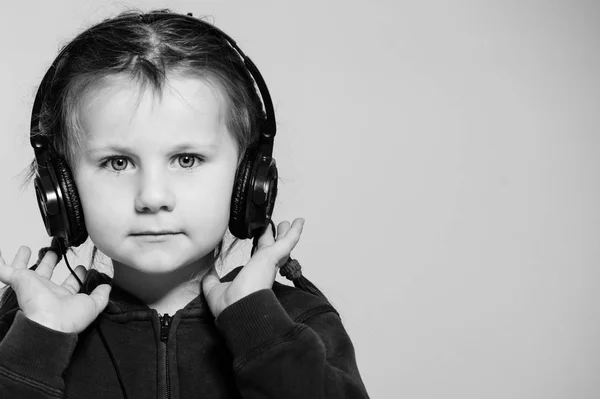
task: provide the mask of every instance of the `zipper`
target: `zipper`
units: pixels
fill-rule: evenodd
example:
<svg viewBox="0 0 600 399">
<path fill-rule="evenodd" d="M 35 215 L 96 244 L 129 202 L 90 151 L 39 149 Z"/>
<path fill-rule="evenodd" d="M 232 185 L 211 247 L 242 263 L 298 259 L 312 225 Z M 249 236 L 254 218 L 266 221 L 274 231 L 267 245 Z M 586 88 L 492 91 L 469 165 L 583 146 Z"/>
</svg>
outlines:
<svg viewBox="0 0 600 399">
<path fill-rule="evenodd" d="M 168 354 L 168 347 L 167 342 L 172 320 L 172 316 L 167 313 L 163 315 L 159 315 L 160 323 L 160 333 L 161 341 L 163 342 L 165 350 L 166 374 L 166 399 L 170 399 L 171 395 L 170 394 L 170 384 Z"/>
</svg>

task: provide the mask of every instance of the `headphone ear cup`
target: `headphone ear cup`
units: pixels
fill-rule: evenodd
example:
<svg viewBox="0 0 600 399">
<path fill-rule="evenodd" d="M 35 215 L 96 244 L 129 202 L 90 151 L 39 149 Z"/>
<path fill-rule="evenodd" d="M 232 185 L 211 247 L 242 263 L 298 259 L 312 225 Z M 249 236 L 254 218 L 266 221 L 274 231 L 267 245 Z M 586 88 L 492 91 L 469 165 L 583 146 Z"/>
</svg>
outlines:
<svg viewBox="0 0 600 399">
<path fill-rule="evenodd" d="M 248 149 L 243 158 L 237 171 L 231 200 L 230 213 L 229 228 L 232 234 L 236 237 L 242 239 L 250 238 L 249 229 L 250 222 L 247 218 L 247 208 L 249 199 L 252 170 L 255 162 L 257 151 L 252 149 Z"/>
<path fill-rule="evenodd" d="M 78 246 L 85 242 L 88 236 L 86 228 L 81 204 L 76 186 L 69 167 L 63 159 L 59 158 L 50 161 L 55 172 L 57 183 L 57 187 L 61 192 L 65 211 L 66 211 L 65 217 L 67 224 L 67 247 Z"/>
<path fill-rule="evenodd" d="M 274 207 L 277 194 L 277 187 L 278 173 L 275 160 L 269 156 L 265 156 L 256 148 L 250 148 L 246 153 L 238 169 L 232 195 L 230 212 L 229 229 L 234 236 L 241 239 L 252 238 L 268 227 Z"/>
</svg>

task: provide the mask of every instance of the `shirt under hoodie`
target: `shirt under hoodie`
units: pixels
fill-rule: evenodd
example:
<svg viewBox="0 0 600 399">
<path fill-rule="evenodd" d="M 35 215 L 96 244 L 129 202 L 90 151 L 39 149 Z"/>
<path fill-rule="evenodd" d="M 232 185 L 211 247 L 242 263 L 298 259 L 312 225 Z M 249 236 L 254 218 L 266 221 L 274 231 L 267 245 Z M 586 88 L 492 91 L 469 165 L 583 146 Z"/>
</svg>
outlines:
<svg viewBox="0 0 600 399">
<path fill-rule="evenodd" d="M 105 275 L 91 268 L 81 290 L 89 294 L 100 282 L 112 284 L 109 303 L 97 320 L 113 355 L 128 398 L 170 398 L 174 399 L 253 398 L 309 399 L 314 398 L 368 398 L 356 364 L 354 348 L 337 312 L 327 300 L 302 290 L 275 282 L 272 288 L 255 292 L 230 305 L 215 320 L 202 293 L 172 316 L 163 316 L 117 286 Z M 124 397 L 115 367 L 97 329 L 92 325 L 80 334 L 55 331 L 28 319 L 20 309 L 3 316 L 0 321 L 6 326 L 0 345 L 0 398 L 105 398 L 116 399 Z M 220 281 L 232 281 L 241 267 L 224 276 Z"/>
</svg>

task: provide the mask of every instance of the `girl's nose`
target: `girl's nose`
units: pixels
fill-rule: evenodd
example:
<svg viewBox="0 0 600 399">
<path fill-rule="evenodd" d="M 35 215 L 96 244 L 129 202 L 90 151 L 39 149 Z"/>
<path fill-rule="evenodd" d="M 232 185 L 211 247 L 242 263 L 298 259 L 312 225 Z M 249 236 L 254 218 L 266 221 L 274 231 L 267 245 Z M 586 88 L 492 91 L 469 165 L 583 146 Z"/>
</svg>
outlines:
<svg viewBox="0 0 600 399">
<path fill-rule="evenodd" d="M 140 174 L 140 178 L 138 190 L 135 200 L 135 207 L 138 212 L 143 213 L 155 213 L 161 210 L 172 211 L 175 206 L 175 196 L 169 185 L 167 172 L 148 171 Z"/>
</svg>

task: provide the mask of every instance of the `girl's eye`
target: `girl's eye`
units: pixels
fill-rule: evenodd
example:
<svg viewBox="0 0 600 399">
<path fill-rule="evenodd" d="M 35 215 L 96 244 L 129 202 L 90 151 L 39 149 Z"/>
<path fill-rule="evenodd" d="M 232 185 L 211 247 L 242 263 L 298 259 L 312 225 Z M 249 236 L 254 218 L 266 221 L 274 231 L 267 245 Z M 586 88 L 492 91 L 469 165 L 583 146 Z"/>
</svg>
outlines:
<svg viewBox="0 0 600 399">
<path fill-rule="evenodd" d="M 120 157 L 114 157 L 104 162 L 104 166 L 108 163 L 110 163 L 110 167 L 114 170 L 117 171 L 121 171 L 125 170 L 128 164 L 128 163 L 127 159 Z"/>
<path fill-rule="evenodd" d="M 202 161 L 199 157 L 192 155 L 180 155 L 178 158 L 179 164 L 181 167 L 186 168 L 191 168 Z"/>
<path fill-rule="evenodd" d="M 119 172 L 124 171 L 130 166 L 130 161 L 125 157 L 114 156 L 109 158 L 102 162 L 100 166 L 115 172 Z M 182 154 L 177 157 L 178 159 L 179 166 L 185 169 L 189 169 L 193 168 L 197 166 L 204 161 L 203 157 L 198 155 L 188 154 Z"/>
</svg>

